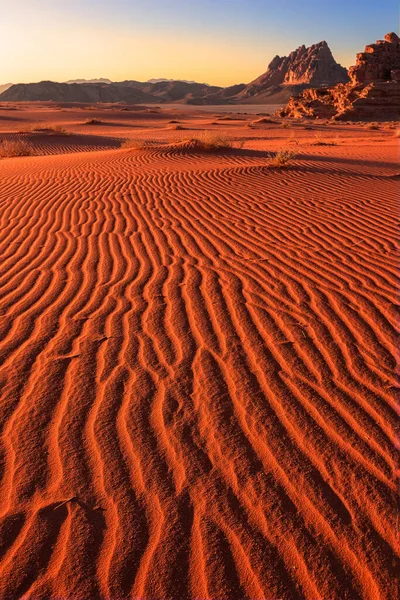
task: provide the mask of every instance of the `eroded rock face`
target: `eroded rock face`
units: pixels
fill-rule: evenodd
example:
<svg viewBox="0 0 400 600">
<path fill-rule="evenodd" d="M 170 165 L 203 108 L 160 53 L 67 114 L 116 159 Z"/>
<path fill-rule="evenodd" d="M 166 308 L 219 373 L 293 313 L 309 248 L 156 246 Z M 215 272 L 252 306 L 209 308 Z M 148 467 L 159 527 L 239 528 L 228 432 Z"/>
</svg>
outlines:
<svg viewBox="0 0 400 600">
<path fill-rule="evenodd" d="M 400 69 L 400 39 L 393 31 L 385 36 L 385 40 L 377 40 L 375 44 L 366 45 L 364 52 L 357 54 L 356 66 L 350 67 L 349 72 L 350 79 L 353 84 L 366 84 L 375 81 L 390 81 L 392 78 L 392 71 Z"/>
<path fill-rule="evenodd" d="M 364 52 L 357 55 L 357 64 L 349 70 L 351 81 L 346 84 L 340 84 L 330 88 L 308 89 L 298 96 L 293 96 L 285 107 L 279 111 L 280 116 L 322 118 L 334 118 L 340 120 L 396 120 L 400 118 L 400 38 L 393 32 L 386 35 L 384 40 L 379 41 L 366 47 Z"/>
<path fill-rule="evenodd" d="M 343 84 L 326 89 L 316 88 L 307 89 L 299 96 L 291 98 L 285 108 L 279 111 L 279 116 L 319 118 L 333 118 L 337 120 L 371 120 L 375 121 L 382 120 L 392 121 L 400 119 L 400 82 L 372 82 L 366 85 Z"/>
<path fill-rule="evenodd" d="M 346 82 L 349 80 L 346 69 L 336 62 L 326 42 L 322 41 L 307 48 L 303 45 L 286 57 L 275 56 L 269 65 L 265 73 L 249 84 L 245 88 L 240 95 L 243 98 L 254 96 L 261 93 L 271 87 L 282 85 L 288 85 L 307 84 L 319 86 L 320 85 L 332 85 L 341 82 Z"/>
</svg>

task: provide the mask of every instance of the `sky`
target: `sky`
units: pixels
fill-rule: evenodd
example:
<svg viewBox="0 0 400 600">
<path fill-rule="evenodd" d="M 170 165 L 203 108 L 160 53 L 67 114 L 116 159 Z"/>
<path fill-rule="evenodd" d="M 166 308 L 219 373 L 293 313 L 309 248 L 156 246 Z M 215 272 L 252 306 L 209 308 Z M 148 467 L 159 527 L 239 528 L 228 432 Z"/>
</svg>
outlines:
<svg viewBox="0 0 400 600">
<path fill-rule="evenodd" d="M 365 45 L 383 37 L 389 31 L 399 31 L 399 0 L 0 0 L 0 83 L 21 83 L 45 80 L 64 81 L 69 79 L 105 77 L 115 81 L 130 79 L 145 81 L 151 78 L 187 79 L 222 86 L 251 81 L 265 71 L 271 59 L 277 54 L 285 56 L 302 44 L 309 45 L 326 39 L 336 60 L 347 67 L 355 63 L 355 54 L 362 51 Z"/>
</svg>

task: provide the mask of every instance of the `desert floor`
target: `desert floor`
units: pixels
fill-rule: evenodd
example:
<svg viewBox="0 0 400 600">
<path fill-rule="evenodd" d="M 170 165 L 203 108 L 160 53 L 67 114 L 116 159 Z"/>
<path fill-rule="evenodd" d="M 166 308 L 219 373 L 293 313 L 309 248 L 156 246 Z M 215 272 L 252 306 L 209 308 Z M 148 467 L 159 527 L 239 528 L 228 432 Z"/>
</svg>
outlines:
<svg viewBox="0 0 400 600">
<path fill-rule="evenodd" d="M 396 251 L 399 187 L 398 142 L 393 125 L 329 124 L 319 121 L 257 122 L 258 115 L 213 115 L 198 108 L 90 107 L 12 104 L 0 106 L 0 140 L 26 140 L 38 155 L 0 159 L 0 423 L 2 427 L 0 469 L 0 600 L 138 600 L 393 600 L 396 596 L 396 515 L 394 469 L 396 314 L 398 264 Z M 180 143 L 202 135 L 203 129 L 228 138 L 234 147 L 207 154 Z M 271 168 L 269 157 L 284 147 L 298 153 L 285 169 Z M 132 148 L 120 148 L 126 139 L 135 140 Z"/>
</svg>

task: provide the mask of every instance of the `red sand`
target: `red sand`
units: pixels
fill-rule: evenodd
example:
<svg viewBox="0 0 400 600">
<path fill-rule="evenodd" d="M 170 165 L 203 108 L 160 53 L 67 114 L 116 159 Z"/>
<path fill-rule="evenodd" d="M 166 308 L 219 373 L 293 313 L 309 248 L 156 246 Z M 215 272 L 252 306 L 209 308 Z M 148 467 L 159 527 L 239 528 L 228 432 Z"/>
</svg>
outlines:
<svg viewBox="0 0 400 600">
<path fill-rule="evenodd" d="M 397 290 L 396 222 L 399 187 L 396 140 L 391 129 L 370 130 L 363 126 L 299 124 L 246 126 L 252 115 L 233 122 L 208 115 L 141 112 L 36 109 L 27 105 L 16 111 L 0 110 L 0 137 L 27 136 L 43 156 L 0 159 L 0 374 L 2 439 L 0 477 L 0 599 L 291 600 L 394 600 L 397 560 L 394 466 L 396 310 Z M 161 147 L 163 142 L 194 138 L 203 128 L 227 135 L 239 148 L 213 154 L 179 153 Z M 293 147 L 298 154 L 287 170 L 269 169 L 267 152 Z M 72 136 L 18 133 L 35 121 L 62 124 Z M 131 138 L 158 142 L 145 150 L 107 148 L 107 140 Z M 336 146 L 316 146 L 316 133 Z M 185 130 L 171 130 L 170 120 L 180 119 Z M 83 121 L 96 117 L 108 123 L 86 126 Z"/>
</svg>

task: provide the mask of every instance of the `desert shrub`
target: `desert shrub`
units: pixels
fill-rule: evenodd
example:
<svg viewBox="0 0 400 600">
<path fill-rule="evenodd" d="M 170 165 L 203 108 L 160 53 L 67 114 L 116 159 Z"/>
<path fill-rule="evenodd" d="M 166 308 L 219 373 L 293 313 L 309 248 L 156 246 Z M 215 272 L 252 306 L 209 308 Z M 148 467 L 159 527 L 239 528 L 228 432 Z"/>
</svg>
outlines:
<svg viewBox="0 0 400 600">
<path fill-rule="evenodd" d="M 102 121 L 98 119 L 94 118 L 93 119 L 87 120 L 85 123 L 85 125 L 98 125 L 102 124 Z"/>
<path fill-rule="evenodd" d="M 182 130 L 184 129 L 183 125 L 182 125 L 178 123 L 170 125 L 169 129 L 174 130 Z"/>
<path fill-rule="evenodd" d="M 367 129 L 372 130 L 379 130 L 379 126 L 376 124 L 372 123 L 367 126 Z"/>
<path fill-rule="evenodd" d="M 35 154 L 34 148 L 28 143 L 22 140 L 17 140 L 9 141 L 11 140 L 6 140 L 0 143 L 0 157 L 4 158 L 9 157 L 14 157 L 31 156 Z"/>
<path fill-rule="evenodd" d="M 32 127 L 32 131 L 35 132 L 39 132 L 52 134 L 63 135 L 69 135 L 69 132 L 62 126 L 58 124 L 40 124 L 42 125 L 37 125 Z"/>
<path fill-rule="evenodd" d="M 289 162 L 294 159 L 297 155 L 295 151 L 286 149 L 280 149 L 274 155 L 270 155 L 269 166 L 276 168 L 283 168 L 287 167 Z"/>
<path fill-rule="evenodd" d="M 68 135 L 69 133 L 63 126 L 59 125 L 53 125 L 52 127 L 52 131 L 55 133 L 62 135 Z"/>
<path fill-rule="evenodd" d="M 315 143 L 314 141 L 312 145 L 319 146 L 333 146 L 337 145 L 337 142 L 332 140 L 330 141 L 324 140 L 320 135 L 316 135 L 315 138 Z"/>
<path fill-rule="evenodd" d="M 211 152 L 230 148 L 233 146 L 230 142 L 226 137 L 219 135 L 213 133 L 209 131 L 205 131 L 197 138 L 195 138 L 195 142 L 196 142 L 199 149 L 206 152 Z"/>
<path fill-rule="evenodd" d="M 290 127 L 290 124 L 288 122 L 284 121 L 281 123 L 281 127 L 285 129 Z"/>
<path fill-rule="evenodd" d="M 138 140 L 130 139 L 132 140 L 127 140 L 122 143 L 121 148 L 127 149 L 138 150 L 144 149 L 147 145 L 145 140 Z"/>
</svg>

